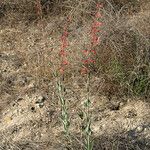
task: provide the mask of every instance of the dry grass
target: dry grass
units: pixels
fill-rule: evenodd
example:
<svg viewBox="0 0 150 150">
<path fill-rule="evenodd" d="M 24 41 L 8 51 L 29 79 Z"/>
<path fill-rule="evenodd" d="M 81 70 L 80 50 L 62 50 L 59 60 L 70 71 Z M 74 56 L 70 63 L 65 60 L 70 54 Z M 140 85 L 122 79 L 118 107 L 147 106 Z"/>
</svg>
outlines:
<svg viewBox="0 0 150 150">
<path fill-rule="evenodd" d="M 47 93 L 47 97 L 51 101 L 47 104 L 55 109 L 59 106 L 55 93 L 53 71 L 58 69 L 61 63 L 59 53 L 61 44 L 60 40 L 66 20 L 66 16 L 71 16 L 72 20 L 69 29 L 69 37 L 68 35 L 69 45 L 67 49 L 70 64 L 66 69 L 65 79 L 64 81 L 65 85 L 68 89 L 66 97 L 69 101 L 68 107 L 72 110 L 77 111 L 81 109 L 81 101 L 85 94 L 85 86 L 86 80 L 85 76 L 80 74 L 82 53 L 81 55 L 81 50 L 86 49 L 90 42 L 89 33 L 93 19 L 94 7 L 97 1 L 93 0 L 46 0 L 48 1 L 41 0 L 41 8 L 37 8 L 37 0 L 33 1 L 29 0 L 1 0 L 0 5 L 0 64 L 1 69 L 0 79 L 1 83 L 0 88 L 1 89 L 0 112 L 11 106 L 12 102 L 25 95 L 30 95 L 38 93 Z M 112 103 L 116 99 L 119 101 L 128 97 L 142 97 L 148 101 L 150 97 L 150 60 L 149 39 L 150 32 L 149 23 L 150 12 L 149 10 L 150 4 L 148 0 L 100 0 L 104 6 L 101 10 L 103 18 L 102 17 L 103 26 L 99 35 L 101 39 L 101 43 L 96 48 L 97 53 L 96 58 L 96 64 L 92 64 L 90 67 L 93 77 L 91 81 L 91 96 L 99 97 L 106 96 Z M 132 150 L 139 149 L 143 149 L 147 150 L 149 145 L 147 147 L 143 139 L 137 139 L 137 143 L 128 139 L 125 132 L 120 135 L 114 135 L 114 137 L 95 136 L 95 150 L 100 148 L 107 149 L 118 149 L 122 150 L 127 148 Z M 36 145 L 39 145 L 39 149 L 51 144 L 48 142 L 39 143 L 28 141 L 16 142 L 5 140 L 5 136 L 1 135 L 4 139 L 0 149 L 22 149 L 27 146 L 30 149 L 36 149 Z M 74 139 L 71 144 L 77 149 L 81 149 L 82 146 L 78 145 Z M 60 135 L 55 135 L 55 137 L 60 143 L 64 140 L 58 140 Z M 70 112 L 72 118 L 74 118 L 74 113 Z M 99 109 L 94 104 L 95 110 Z M 79 140 L 83 139 L 78 134 Z M 105 144 L 106 139 L 109 141 Z M 126 147 L 121 147 L 126 144 Z M 37 11 L 41 9 L 40 13 Z M 76 132 L 74 136 L 76 137 Z"/>
</svg>

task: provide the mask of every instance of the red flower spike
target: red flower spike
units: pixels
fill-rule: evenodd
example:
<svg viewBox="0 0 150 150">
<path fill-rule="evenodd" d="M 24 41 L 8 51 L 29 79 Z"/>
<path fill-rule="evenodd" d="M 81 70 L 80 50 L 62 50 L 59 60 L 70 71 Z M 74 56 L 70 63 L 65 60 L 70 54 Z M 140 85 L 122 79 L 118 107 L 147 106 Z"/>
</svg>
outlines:
<svg viewBox="0 0 150 150">
<path fill-rule="evenodd" d="M 68 46 L 69 45 L 68 40 L 67 38 L 69 34 L 68 30 L 69 24 L 71 20 L 71 17 L 67 17 L 66 19 L 66 23 L 63 28 L 63 32 L 60 41 L 61 39 L 61 47 L 59 55 L 60 55 L 62 61 L 61 62 L 61 66 L 59 70 L 61 74 L 64 74 L 65 70 L 65 66 L 69 64 L 68 60 L 67 62 L 67 58 L 66 55 L 67 57 L 66 49 Z"/>
<path fill-rule="evenodd" d="M 87 57 L 88 55 L 88 58 L 83 60 L 82 61 L 82 62 L 84 65 L 96 63 L 96 60 L 92 59 L 90 56 L 96 55 L 96 51 L 94 49 L 95 46 L 99 44 L 100 40 L 100 37 L 98 37 L 97 33 L 101 31 L 100 30 L 99 27 L 102 26 L 102 23 L 97 20 L 101 17 L 102 17 L 99 11 L 99 8 L 103 7 L 102 6 L 102 5 L 98 3 L 96 6 L 97 8 L 95 15 L 95 20 L 92 24 L 90 34 L 91 38 L 90 36 L 91 46 L 90 44 L 91 48 L 90 50 L 83 50 L 83 52 Z M 85 67 L 81 69 L 81 74 L 85 74 L 89 72 L 89 70 Z"/>
</svg>

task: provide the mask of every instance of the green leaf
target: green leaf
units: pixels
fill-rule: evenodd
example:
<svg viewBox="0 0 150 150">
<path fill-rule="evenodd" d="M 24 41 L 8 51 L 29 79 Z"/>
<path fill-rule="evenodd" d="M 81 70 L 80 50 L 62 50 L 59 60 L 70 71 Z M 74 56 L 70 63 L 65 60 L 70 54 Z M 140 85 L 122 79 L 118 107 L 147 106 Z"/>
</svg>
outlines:
<svg viewBox="0 0 150 150">
<path fill-rule="evenodd" d="M 89 107 L 91 103 L 90 99 L 88 98 L 84 103 L 84 105 L 85 107 Z"/>
<path fill-rule="evenodd" d="M 83 120 L 84 118 L 84 112 L 80 111 L 79 113 L 78 111 L 78 116 L 81 117 L 79 118 Z"/>
</svg>

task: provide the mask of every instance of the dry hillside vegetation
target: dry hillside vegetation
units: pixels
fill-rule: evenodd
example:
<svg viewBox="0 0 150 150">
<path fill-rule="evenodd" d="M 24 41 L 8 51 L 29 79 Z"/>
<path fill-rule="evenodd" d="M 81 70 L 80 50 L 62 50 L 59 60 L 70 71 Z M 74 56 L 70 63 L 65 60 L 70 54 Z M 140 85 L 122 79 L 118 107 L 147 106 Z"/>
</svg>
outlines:
<svg viewBox="0 0 150 150">
<path fill-rule="evenodd" d="M 103 4 L 101 11 L 102 16 L 101 21 L 103 24 L 98 35 L 102 41 L 96 47 L 95 64 L 91 64 L 88 68 L 91 72 L 90 96 L 91 102 L 90 108 L 92 136 L 94 143 L 93 150 L 150 150 L 150 56 L 150 10 L 150 2 L 147 0 L 54 0 L 41 0 L 38 6 L 38 0 L 1 0 L 0 5 L 0 150 L 84 150 L 84 137 L 81 130 L 83 127 L 83 121 L 81 115 L 84 108 L 83 103 L 87 94 L 86 89 L 86 75 L 81 75 L 80 70 L 82 65 L 80 61 L 82 56 L 81 50 L 86 49 L 90 42 L 89 33 L 93 21 L 96 3 L 99 2 Z M 60 65 L 60 58 L 59 54 L 61 42 L 60 40 L 66 21 L 67 15 L 71 16 L 71 22 L 69 25 L 69 33 L 68 37 L 69 45 L 67 49 L 70 64 L 66 68 L 63 82 L 66 88 L 65 95 L 67 102 L 69 115 L 71 119 L 71 123 L 70 128 L 71 136 L 69 140 L 64 137 L 62 123 L 60 118 L 61 114 L 61 108 L 56 89 L 56 79 L 53 75 L 54 70 L 58 70 Z"/>
</svg>

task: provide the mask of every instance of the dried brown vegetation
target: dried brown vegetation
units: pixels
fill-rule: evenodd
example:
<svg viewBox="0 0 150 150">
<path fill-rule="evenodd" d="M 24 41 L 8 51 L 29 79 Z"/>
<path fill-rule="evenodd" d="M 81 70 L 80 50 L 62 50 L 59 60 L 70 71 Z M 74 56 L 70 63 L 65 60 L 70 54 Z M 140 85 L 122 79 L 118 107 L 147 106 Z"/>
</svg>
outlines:
<svg viewBox="0 0 150 150">
<path fill-rule="evenodd" d="M 76 118 L 75 113 L 80 111 L 83 98 L 85 94 L 85 76 L 80 76 L 81 62 L 81 50 L 86 49 L 89 43 L 89 33 L 93 19 L 94 8 L 97 0 L 9 0 L 1 0 L 0 3 L 0 95 L 0 140 L 0 149 L 5 150 L 10 149 L 14 150 L 33 149 L 46 149 L 46 147 L 59 150 L 60 145 L 65 149 L 66 144 L 68 149 L 83 149 L 83 146 L 77 143 L 83 139 L 79 133 L 80 124 L 75 123 L 81 121 Z M 100 44 L 96 46 L 96 63 L 89 67 L 92 73 L 91 95 L 93 108 L 91 110 L 94 116 L 92 121 L 102 127 L 97 130 L 95 125 L 93 126 L 95 142 L 95 150 L 102 149 L 137 150 L 135 149 L 149 150 L 149 127 L 144 127 L 144 132 L 137 134 L 134 127 L 143 124 L 149 124 L 148 109 L 148 104 L 150 97 L 150 38 L 150 10 L 150 2 L 147 0 L 99 0 L 97 1 L 103 3 L 103 8 L 101 9 L 103 26 L 100 33 L 98 35 L 101 40 Z M 67 96 L 69 103 L 70 112 L 73 122 L 71 129 L 74 134 L 73 140 L 68 143 L 63 139 L 60 138 L 61 132 L 61 125 L 58 119 L 60 113 L 58 100 L 55 94 L 55 80 L 53 76 L 53 69 L 58 70 L 60 63 L 59 53 L 61 44 L 60 39 L 67 16 L 71 16 L 71 23 L 69 27 L 69 34 L 68 38 L 69 44 L 67 50 L 70 63 L 67 67 L 64 82 L 67 88 Z M 105 123 L 109 126 L 108 133 L 115 131 L 108 125 L 114 123 L 114 128 L 119 127 L 115 124 L 123 122 L 123 126 L 116 134 L 105 136 Z M 37 106 L 37 100 L 40 95 L 44 95 L 46 100 L 43 106 Z M 28 130 L 35 126 L 32 133 Z M 53 138 L 57 140 L 53 142 L 48 140 Z M 133 102 L 126 99 L 133 98 Z M 49 131 L 54 135 L 48 135 Z M 44 134 L 39 136 L 35 133 Z M 138 101 L 139 98 L 145 102 Z"/>
</svg>

